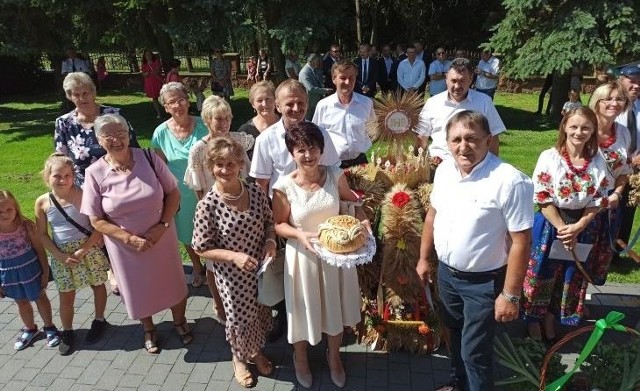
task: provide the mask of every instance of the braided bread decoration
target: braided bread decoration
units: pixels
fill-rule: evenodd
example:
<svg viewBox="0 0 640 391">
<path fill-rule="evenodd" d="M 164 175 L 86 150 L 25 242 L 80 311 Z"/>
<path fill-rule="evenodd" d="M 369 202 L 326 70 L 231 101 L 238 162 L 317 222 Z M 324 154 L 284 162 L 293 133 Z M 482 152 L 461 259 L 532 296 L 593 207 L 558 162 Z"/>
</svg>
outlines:
<svg viewBox="0 0 640 391">
<path fill-rule="evenodd" d="M 331 252 L 341 254 L 354 252 L 361 248 L 365 243 L 366 239 L 364 228 L 359 220 L 354 217 L 347 215 L 341 215 L 328 218 L 325 223 L 319 224 L 318 231 L 319 240 L 324 247 Z"/>
</svg>

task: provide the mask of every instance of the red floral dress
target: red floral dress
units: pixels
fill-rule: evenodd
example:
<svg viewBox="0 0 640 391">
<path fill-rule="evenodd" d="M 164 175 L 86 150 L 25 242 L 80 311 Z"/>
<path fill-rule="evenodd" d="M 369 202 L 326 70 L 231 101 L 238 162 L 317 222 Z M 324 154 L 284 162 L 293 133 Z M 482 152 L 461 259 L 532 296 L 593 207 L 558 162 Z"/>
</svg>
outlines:
<svg viewBox="0 0 640 391">
<path fill-rule="evenodd" d="M 537 212 L 534 219 L 532 248 L 523 290 L 523 306 L 524 318 L 528 321 L 539 321 L 549 312 L 559 315 L 562 324 L 577 325 L 582 315 L 587 282 L 577 269 L 574 262 L 552 259 L 548 257 L 552 242 L 556 239 L 557 231 L 541 212 Z M 554 147 L 541 153 L 532 178 L 534 185 L 534 202 L 539 205 L 550 204 L 562 209 L 579 210 L 586 208 L 602 206 L 606 201 L 606 192 L 612 179 L 607 173 L 605 160 L 597 154 L 584 171 L 570 167 Z M 597 218 L 579 235 L 578 242 L 595 244 L 599 228 Z M 591 254 L 586 264 L 593 262 Z"/>
</svg>

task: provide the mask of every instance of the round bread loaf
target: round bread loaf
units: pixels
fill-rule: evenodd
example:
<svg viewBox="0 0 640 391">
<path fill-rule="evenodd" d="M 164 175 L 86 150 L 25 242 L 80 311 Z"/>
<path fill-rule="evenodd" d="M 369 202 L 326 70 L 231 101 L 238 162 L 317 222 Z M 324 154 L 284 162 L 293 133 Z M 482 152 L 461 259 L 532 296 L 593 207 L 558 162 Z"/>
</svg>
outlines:
<svg viewBox="0 0 640 391">
<path fill-rule="evenodd" d="M 325 223 L 319 224 L 318 231 L 319 240 L 324 247 L 331 252 L 341 254 L 354 252 L 361 248 L 366 242 L 365 230 L 360 221 L 354 217 L 347 215 L 341 215 L 328 218 Z"/>
</svg>

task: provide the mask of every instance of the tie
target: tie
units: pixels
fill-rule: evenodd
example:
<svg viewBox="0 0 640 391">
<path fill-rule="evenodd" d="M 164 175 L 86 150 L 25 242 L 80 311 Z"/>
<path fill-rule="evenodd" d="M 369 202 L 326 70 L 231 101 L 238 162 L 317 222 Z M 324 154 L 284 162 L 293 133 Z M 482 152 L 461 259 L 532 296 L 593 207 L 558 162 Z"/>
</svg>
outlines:
<svg viewBox="0 0 640 391">
<path fill-rule="evenodd" d="M 367 80 L 367 60 L 363 60 L 363 68 L 362 83 L 365 84 Z"/>
<path fill-rule="evenodd" d="M 75 65 L 75 59 L 72 59 L 72 71 L 75 72 L 77 71 Z"/>
<path fill-rule="evenodd" d="M 627 126 L 630 132 L 631 136 L 631 142 L 630 149 L 631 153 L 635 152 L 637 147 L 637 131 L 636 114 L 634 108 L 632 104 L 628 111 Z"/>
</svg>

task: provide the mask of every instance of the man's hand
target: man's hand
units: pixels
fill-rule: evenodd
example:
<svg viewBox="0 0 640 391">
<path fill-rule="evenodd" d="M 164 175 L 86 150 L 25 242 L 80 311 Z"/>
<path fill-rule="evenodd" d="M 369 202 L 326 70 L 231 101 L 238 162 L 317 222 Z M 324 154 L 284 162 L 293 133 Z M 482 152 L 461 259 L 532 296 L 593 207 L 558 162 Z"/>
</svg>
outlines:
<svg viewBox="0 0 640 391">
<path fill-rule="evenodd" d="M 423 285 L 425 285 L 428 283 L 432 283 L 431 268 L 427 260 L 425 259 L 419 259 L 416 266 L 416 271 Z"/>
<path fill-rule="evenodd" d="M 519 304 L 515 304 L 511 302 L 501 293 L 496 299 L 495 304 L 495 321 L 505 323 L 517 319 L 519 312 Z"/>
</svg>

